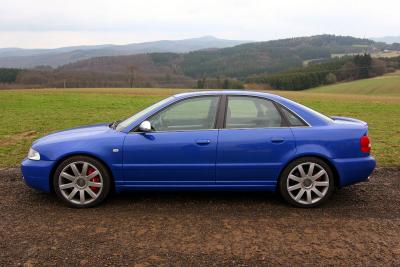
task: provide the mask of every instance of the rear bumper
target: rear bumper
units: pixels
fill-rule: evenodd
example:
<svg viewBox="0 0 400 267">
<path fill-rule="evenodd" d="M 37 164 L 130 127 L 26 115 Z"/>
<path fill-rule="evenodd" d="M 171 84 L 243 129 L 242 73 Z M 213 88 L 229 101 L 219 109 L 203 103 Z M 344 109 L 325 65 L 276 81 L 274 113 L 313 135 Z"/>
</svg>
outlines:
<svg viewBox="0 0 400 267">
<path fill-rule="evenodd" d="M 376 165 L 376 160 L 371 156 L 366 157 L 346 159 L 334 159 L 333 162 L 338 172 L 340 178 L 339 187 L 345 186 L 368 180 Z"/>
<path fill-rule="evenodd" d="M 37 161 L 26 159 L 24 159 L 21 164 L 21 168 L 23 179 L 28 186 L 35 189 L 42 191 L 49 192 L 51 191 L 50 178 L 50 174 L 54 164 L 54 161 L 45 161 L 41 160 Z"/>
</svg>

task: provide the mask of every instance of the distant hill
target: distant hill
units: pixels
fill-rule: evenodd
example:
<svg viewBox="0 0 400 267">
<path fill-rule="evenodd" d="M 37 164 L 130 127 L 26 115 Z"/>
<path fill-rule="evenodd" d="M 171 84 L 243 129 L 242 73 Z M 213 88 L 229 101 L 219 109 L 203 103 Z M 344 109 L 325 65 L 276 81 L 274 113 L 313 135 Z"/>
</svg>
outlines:
<svg viewBox="0 0 400 267">
<path fill-rule="evenodd" d="M 291 38 L 262 42 L 244 44 L 229 48 L 221 49 L 213 51 L 196 51 L 188 53 L 184 58 L 183 68 L 186 75 L 197 78 L 204 76 L 226 76 L 244 78 L 250 75 L 265 73 L 274 73 L 297 67 L 301 67 L 305 61 L 316 59 L 318 60 L 331 58 L 333 54 L 341 54 L 371 52 L 381 49 L 382 45 L 371 40 L 357 38 L 346 36 L 324 35 L 319 35 L 315 36 Z"/>
<path fill-rule="evenodd" d="M 341 83 L 319 87 L 312 89 L 307 90 L 307 92 L 329 93 L 346 94 L 376 95 L 400 96 L 400 72 L 396 72 L 373 78 L 354 81 Z"/>
<path fill-rule="evenodd" d="M 319 59 L 329 59 L 334 54 L 338 54 L 372 52 L 381 49 L 382 44 L 366 39 L 362 39 L 351 37 L 328 35 L 319 35 L 317 36 L 293 38 L 262 42 L 248 43 L 221 49 L 212 49 L 195 51 L 183 54 L 173 53 L 152 53 L 147 55 L 150 62 L 158 67 L 171 68 L 179 69 L 182 74 L 194 78 L 224 76 L 241 78 L 260 73 L 274 73 L 296 67 L 301 67 L 306 60 Z M 127 64 L 134 65 L 140 69 L 140 63 L 135 61 L 140 57 L 125 57 L 112 58 L 90 59 L 66 65 L 60 68 L 77 71 L 81 71 L 83 66 L 85 71 L 91 70 L 94 71 L 102 67 L 99 61 L 109 69 L 115 69 L 122 68 Z"/>
<path fill-rule="evenodd" d="M 18 82 L 22 84 L 45 84 L 52 87 L 63 86 L 65 80 L 72 87 L 138 87 L 143 86 L 166 87 L 191 87 L 196 86 L 196 82 L 203 79 L 222 81 L 227 78 L 245 80 L 252 77 L 268 75 L 296 68 L 301 68 L 308 62 L 322 62 L 332 58 L 332 56 L 362 53 L 374 53 L 388 49 L 392 49 L 393 46 L 369 40 L 345 36 L 323 35 L 316 36 L 292 38 L 263 42 L 247 43 L 225 48 L 204 49 L 185 53 L 163 52 L 127 55 L 94 57 L 69 63 L 54 69 L 43 68 L 25 71 L 18 77 Z M 67 53 L 70 55 L 76 53 L 90 53 L 93 57 L 93 50 L 77 50 Z M 165 41 L 171 45 L 171 41 Z M 177 49 L 176 46 L 169 49 Z"/>
<path fill-rule="evenodd" d="M 165 40 L 150 42 L 128 44 L 126 45 L 106 45 L 84 46 L 76 46 L 51 49 L 31 49 L 9 48 L 0 48 L 0 67 L 25 68 L 30 68 L 45 65 L 55 67 L 74 62 L 95 57 L 127 55 L 148 53 L 161 52 L 166 52 L 183 53 L 198 50 L 216 48 L 222 48 L 229 47 L 248 42 L 248 41 L 219 39 L 211 36 L 203 36 L 205 37 L 179 40 Z"/>
<path fill-rule="evenodd" d="M 373 37 L 369 39 L 376 41 L 377 42 L 383 42 L 389 44 L 396 43 L 400 43 L 400 35 L 398 36 L 393 36 L 377 37 Z"/>
</svg>

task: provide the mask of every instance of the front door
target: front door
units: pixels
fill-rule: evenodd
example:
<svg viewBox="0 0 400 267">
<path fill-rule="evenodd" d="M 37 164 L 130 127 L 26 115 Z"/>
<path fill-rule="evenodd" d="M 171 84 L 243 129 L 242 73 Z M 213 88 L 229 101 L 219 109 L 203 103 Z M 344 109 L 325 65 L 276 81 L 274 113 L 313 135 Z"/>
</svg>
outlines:
<svg viewBox="0 0 400 267">
<path fill-rule="evenodd" d="M 168 185 L 180 186 L 178 185 L 215 183 L 215 168 L 218 131 L 215 126 L 219 100 L 219 96 L 203 96 L 180 100 L 147 119 L 151 123 L 153 131 L 147 133 L 135 132 L 127 134 L 124 144 L 124 175 L 127 185 Z"/>
</svg>

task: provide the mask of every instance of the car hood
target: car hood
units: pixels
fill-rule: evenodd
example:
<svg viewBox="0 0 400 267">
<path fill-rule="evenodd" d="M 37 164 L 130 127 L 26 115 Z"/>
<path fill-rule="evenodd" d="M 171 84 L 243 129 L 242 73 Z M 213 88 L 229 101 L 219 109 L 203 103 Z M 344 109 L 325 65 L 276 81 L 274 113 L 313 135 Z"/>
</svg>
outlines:
<svg viewBox="0 0 400 267">
<path fill-rule="evenodd" d="M 37 145 L 48 143 L 60 142 L 65 141 L 69 141 L 75 139 L 80 140 L 92 137 L 98 135 L 102 134 L 109 131 L 114 131 L 109 128 L 109 123 L 98 124 L 94 125 L 78 127 L 64 130 L 55 132 L 45 136 L 37 140 L 32 144 Z"/>
</svg>

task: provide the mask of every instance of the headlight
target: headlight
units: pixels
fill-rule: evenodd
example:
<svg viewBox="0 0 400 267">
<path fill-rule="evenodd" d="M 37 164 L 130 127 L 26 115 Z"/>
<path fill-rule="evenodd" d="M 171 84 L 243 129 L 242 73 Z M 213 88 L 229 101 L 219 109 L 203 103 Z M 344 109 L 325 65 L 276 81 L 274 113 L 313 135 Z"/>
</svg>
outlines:
<svg viewBox="0 0 400 267">
<path fill-rule="evenodd" d="M 33 160 L 40 160 L 40 154 L 36 151 L 33 149 L 31 147 L 28 153 L 28 159 Z"/>
</svg>

